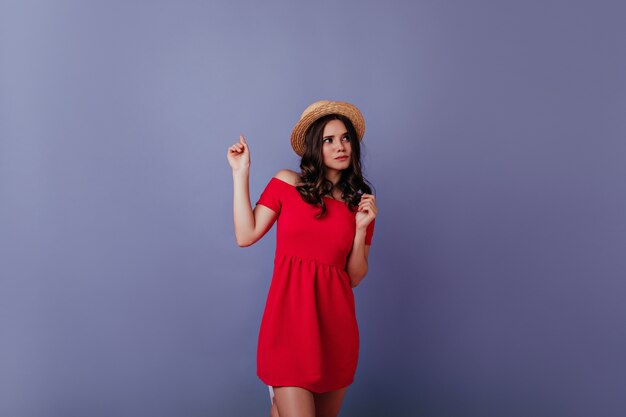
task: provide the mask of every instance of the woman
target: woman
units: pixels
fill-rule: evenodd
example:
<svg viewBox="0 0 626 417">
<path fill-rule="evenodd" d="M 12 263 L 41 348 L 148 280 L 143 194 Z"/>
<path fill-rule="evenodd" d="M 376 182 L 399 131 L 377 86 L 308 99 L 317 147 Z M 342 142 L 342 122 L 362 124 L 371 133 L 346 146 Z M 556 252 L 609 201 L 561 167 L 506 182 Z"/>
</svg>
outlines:
<svg viewBox="0 0 626 417">
<path fill-rule="evenodd" d="M 375 197 L 361 174 L 360 143 L 366 127 L 361 112 L 350 103 L 322 100 L 307 107 L 292 132 L 291 145 L 300 158 L 300 173 L 285 169 L 279 171 L 270 179 L 252 211 L 248 190 L 250 153 L 245 137 L 229 148 L 227 157 L 233 172 L 234 188 L 234 226 L 238 246 L 250 246 L 263 237 L 277 219 L 277 241 L 273 275 L 260 328 L 257 353 L 257 375 L 269 387 L 272 404 L 270 415 L 284 417 L 336 417 L 347 388 L 353 381 L 358 359 L 359 336 L 352 288 L 358 285 L 367 273 L 369 248 L 371 244 L 377 210 Z"/>
</svg>

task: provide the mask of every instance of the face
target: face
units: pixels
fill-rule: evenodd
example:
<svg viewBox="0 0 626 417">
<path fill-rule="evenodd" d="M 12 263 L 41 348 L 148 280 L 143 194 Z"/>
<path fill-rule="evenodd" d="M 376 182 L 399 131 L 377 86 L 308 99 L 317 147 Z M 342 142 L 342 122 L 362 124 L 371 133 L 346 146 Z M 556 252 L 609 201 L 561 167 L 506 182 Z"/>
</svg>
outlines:
<svg viewBox="0 0 626 417">
<path fill-rule="evenodd" d="M 322 139 L 322 151 L 323 161 L 328 169 L 343 170 L 349 167 L 351 162 L 351 138 L 348 137 L 348 132 L 343 122 L 339 120 L 330 120 L 324 127 Z M 341 156 L 346 157 L 341 159 L 336 159 Z"/>
</svg>

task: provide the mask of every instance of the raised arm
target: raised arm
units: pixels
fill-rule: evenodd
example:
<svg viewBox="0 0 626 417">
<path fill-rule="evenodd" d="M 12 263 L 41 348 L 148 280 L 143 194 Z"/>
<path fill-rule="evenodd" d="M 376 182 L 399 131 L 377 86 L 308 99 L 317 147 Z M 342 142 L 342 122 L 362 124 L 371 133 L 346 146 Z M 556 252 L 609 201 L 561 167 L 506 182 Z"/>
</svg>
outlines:
<svg viewBox="0 0 626 417">
<path fill-rule="evenodd" d="M 228 150 L 227 158 L 232 169 L 234 189 L 233 196 L 233 206 L 234 228 L 237 244 L 241 247 L 246 247 L 252 245 L 266 234 L 273 224 L 277 217 L 277 213 L 270 209 L 262 205 L 258 205 L 252 210 L 249 192 L 250 154 L 248 145 L 242 134 L 239 143 L 232 145 Z"/>
</svg>

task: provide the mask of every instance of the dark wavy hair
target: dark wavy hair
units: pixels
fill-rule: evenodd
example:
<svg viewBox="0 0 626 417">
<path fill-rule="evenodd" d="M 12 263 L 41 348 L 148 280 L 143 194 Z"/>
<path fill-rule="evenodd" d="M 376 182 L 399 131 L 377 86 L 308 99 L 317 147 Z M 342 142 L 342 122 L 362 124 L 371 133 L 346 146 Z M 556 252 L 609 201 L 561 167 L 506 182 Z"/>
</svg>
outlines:
<svg viewBox="0 0 626 417">
<path fill-rule="evenodd" d="M 326 178 L 327 169 L 323 162 L 322 148 L 323 144 L 323 132 L 327 123 L 332 120 L 339 120 L 343 122 L 347 130 L 351 148 L 351 163 L 348 168 L 342 171 L 337 186 L 341 192 L 341 197 L 352 211 L 356 211 L 361 197 L 359 192 L 373 194 L 371 184 L 362 176 L 361 163 L 361 149 L 355 128 L 349 119 L 343 115 L 331 114 L 317 119 L 307 130 L 305 134 L 305 151 L 301 159 L 300 165 L 299 184 L 296 188 L 306 202 L 310 204 L 320 206 L 321 210 L 315 217 L 319 218 L 325 216 L 327 209 L 323 197 L 331 193 L 334 184 Z"/>
</svg>

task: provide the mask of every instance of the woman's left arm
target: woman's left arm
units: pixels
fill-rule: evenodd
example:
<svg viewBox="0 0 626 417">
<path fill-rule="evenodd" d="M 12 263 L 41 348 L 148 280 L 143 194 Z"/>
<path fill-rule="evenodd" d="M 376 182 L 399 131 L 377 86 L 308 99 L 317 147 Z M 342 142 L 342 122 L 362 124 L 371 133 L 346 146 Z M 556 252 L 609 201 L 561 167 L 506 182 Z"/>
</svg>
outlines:
<svg viewBox="0 0 626 417">
<path fill-rule="evenodd" d="M 378 211 L 375 202 L 375 196 L 370 194 L 363 194 L 355 217 L 356 229 L 353 246 L 348 258 L 346 270 L 350 278 L 352 288 L 356 287 L 366 275 L 368 271 L 368 258 L 370 245 L 365 245 L 365 239 L 368 227 L 375 217 Z"/>
</svg>

